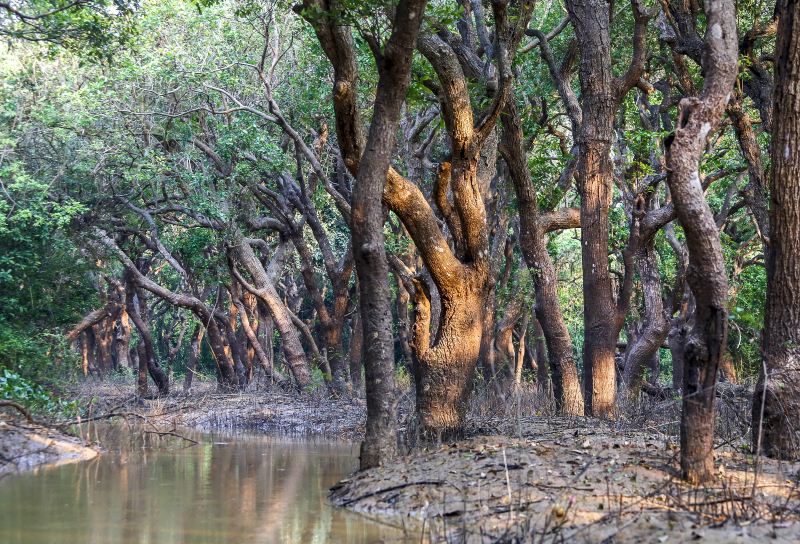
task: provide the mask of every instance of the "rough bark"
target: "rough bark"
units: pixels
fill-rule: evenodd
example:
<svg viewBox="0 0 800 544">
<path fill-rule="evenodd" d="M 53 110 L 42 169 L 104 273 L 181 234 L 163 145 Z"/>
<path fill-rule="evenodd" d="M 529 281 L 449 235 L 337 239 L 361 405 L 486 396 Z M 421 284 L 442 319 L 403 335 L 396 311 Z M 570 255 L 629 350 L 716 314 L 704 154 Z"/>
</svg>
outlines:
<svg viewBox="0 0 800 544">
<path fill-rule="evenodd" d="M 373 110 L 373 116 L 363 154 L 360 159 L 352 195 L 351 225 L 355 263 L 358 279 L 360 315 L 363 331 L 365 380 L 367 404 L 367 420 L 365 438 L 360 450 L 360 468 L 365 469 L 386 464 L 397 455 L 397 403 L 394 376 L 394 346 L 392 330 L 391 296 L 383 230 L 384 214 L 381 200 L 394 147 L 401 109 L 410 80 L 411 59 L 427 0 L 400 0 L 395 10 L 391 35 L 382 53 L 375 52 L 379 78 Z"/>
<path fill-rule="evenodd" d="M 644 325 L 638 336 L 627 351 L 623 378 L 630 395 L 634 397 L 638 397 L 643 382 L 645 369 L 652 368 L 654 356 L 657 359 L 659 349 L 666 338 L 669 331 L 669 323 L 666 318 L 664 311 L 658 265 L 653 240 L 646 242 L 636 258 L 636 264 L 641 282 L 644 299 Z"/>
<path fill-rule="evenodd" d="M 776 49 L 774 103 L 773 109 L 772 170 L 770 198 L 770 249 L 767 267 L 767 289 L 763 346 L 764 368 L 754 395 L 753 410 L 753 438 L 754 450 L 781 459 L 800 459 L 800 3 L 796 0 L 780 0 L 778 7 L 779 19 Z"/>
<path fill-rule="evenodd" d="M 363 363 L 363 327 L 361 326 L 359 312 L 357 309 L 352 318 L 350 343 L 349 348 L 349 362 L 351 382 L 353 387 L 353 393 L 360 397 L 364 396 L 364 384 L 362 375 Z"/>
<path fill-rule="evenodd" d="M 613 320 L 608 318 L 615 314 L 608 259 L 608 214 L 613 188 L 613 170 L 610 154 L 613 135 L 613 121 L 616 110 L 616 101 L 612 87 L 613 75 L 611 70 L 610 13 L 608 4 L 601 0 L 569 0 L 567 6 L 580 43 L 581 57 L 579 73 L 581 86 L 582 125 L 576 137 L 579 149 L 577 170 L 578 188 L 581 199 L 581 225 L 584 314 L 583 382 L 586 395 L 585 410 L 587 414 L 602 417 L 612 417 L 615 409 L 616 384 L 614 359 L 616 339 L 612 338 Z"/>
<path fill-rule="evenodd" d="M 703 50 L 704 86 L 700 96 L 681 99 L 674 137 L 668 149 L 668 183 L 677 215 L 684 230 L 689 256 L 689 266 L 686 278 L 695 300 L 694 324 L 686 340 L 681 430 L 681 475 L 689 481 L 698 484 L 713 476 L 713 441 L 715 388 L 719 363 L 725 347 L 727 332 L 727 298 L 728 286 L 719 233 L 711 210 L 705 199 L 698 171 L 700 161 L 709 133 L 720 123 L 737 74 L 737 42 L 734 6 L 732 0 L 707 0 L 704 6 L 708 24 Z"/>
<path fill-rule="evenodd" d="M 196 373 L 196 368 L 200 357 L 202 341 L 205 333 L 205 329 L 202 325 L 198 323 L 193 332 L 186 367 L 186 371 L 184 379 L 184 391 L 187 392 L 191 389 L 194 377 Z"/>
<path fill-rule="evenodd" d="M 563 210 L 559 221 L 551 220 L 554 214 L 541 214 L 535 189 L 528 170 L 522 145 L 522 131 L 519 116 L 513 103 L 509 103 L 502 118 L 503 130 L 500 151 L 507 164 L 516 195 L 520 219 L 520 245 L 524 259 L 531 273 L 537 302 L 535 306 L 536 318 L 542 329 L 547 346 L 549 364 L 552 374 L 552 382 L 557 408 L 560 412 L 569 415 L 583 415 L 584 403 L 572 348 L 572 341 L 560 308 L 557 290 L 557 274 L 547 248 L 547 231 L 559 228 L 572 228 L 581 226 L 575 212 Z M 538 361 L 541 366 L 545 361 Z"/>
<path fill-rule="evenodd" d="M 766 172 L 761 161 L 761 150 L 754 131 L 751 118 L 743 108 L 741 94 L 736 92 L 727 107 L 728 114 L 732 121 L 742 154 L 748 165 L 749 182 L 741 192 L 742 197 L 754 218 L 764 247 L 765 257 L 768 253 L 769 242 L 769 226 L 768 207 L 766 191 Z"/>
<path fill-rule="evenodd" d="M 283 348 L 286 361 L 298 386 L 305 387 L 310 383 L 311 378 L 309 365 L 299 337 L 299 333 L 292 320 L 290 313 L 280 298 L 263 265 L 256 256 L 249 244 L 244 238 L 238 228 L 234 226 L 231 233 L 232 235 L 230 249 L 235 258 L 247 271 L 253 279 L 253 293 L 268 308 L 281 335 Z M 248 286 L 242 279 L 243 285 Z"/>
</svg>

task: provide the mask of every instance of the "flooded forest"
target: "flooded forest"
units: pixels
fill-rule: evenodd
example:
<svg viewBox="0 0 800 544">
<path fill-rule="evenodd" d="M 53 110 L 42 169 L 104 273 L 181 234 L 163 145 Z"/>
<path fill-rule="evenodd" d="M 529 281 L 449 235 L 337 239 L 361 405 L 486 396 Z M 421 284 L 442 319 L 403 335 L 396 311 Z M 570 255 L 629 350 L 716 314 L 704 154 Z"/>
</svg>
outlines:
<svg viewBox="0 0 800 544">
<path fill-rule="evenodd" d="M 390 543 L 800 543 L 800 1 L 780 0 L 0 0 L 0 542 L 5 544 Z"/>
</svg>

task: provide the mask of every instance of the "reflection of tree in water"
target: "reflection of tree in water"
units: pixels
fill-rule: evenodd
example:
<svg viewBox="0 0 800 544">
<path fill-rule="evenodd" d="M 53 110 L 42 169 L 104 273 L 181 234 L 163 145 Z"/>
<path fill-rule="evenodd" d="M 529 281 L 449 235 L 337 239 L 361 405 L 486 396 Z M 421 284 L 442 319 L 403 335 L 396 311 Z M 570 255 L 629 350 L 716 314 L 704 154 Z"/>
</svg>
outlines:
<svg viewBox="0 0 800 544">
<path fill-rule="evenodd" d="M 352 446 L 251 437 L 207 437 L 191 435 L 201 444 L 187 448 L 178 440 L 145 435 L 132 438 L 124 429 L 107 432 L 105 444 L 118 444 L 95 462 L 62 467 L 36 475 L 22 476 L 4 483 L 0 493 L 0 541 L 7 541 L 7 535 L 20 535 L 37 542 L 138 543 L 147 541 L 162 544 L 230 542 L 247 543 L 278 542 L 370 542 L 388 534 L 388 530 L 366 522 L 363 518 L 332 509 L 327 503 L 327 489 L 351 471 L 356 463 L 356 451 Z"/>
</svg>

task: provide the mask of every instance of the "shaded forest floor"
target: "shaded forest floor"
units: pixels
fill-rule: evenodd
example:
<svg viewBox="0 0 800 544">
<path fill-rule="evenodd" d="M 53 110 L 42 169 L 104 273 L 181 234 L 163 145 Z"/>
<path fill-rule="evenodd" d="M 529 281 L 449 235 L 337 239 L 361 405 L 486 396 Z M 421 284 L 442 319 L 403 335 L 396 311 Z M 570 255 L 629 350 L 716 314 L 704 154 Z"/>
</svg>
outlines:
<svg viewBox="0 0 800 544">
<path fill-rule="evenodd" d="M 475 392 L 470 410 L 470 436 L 463 441 L 414 450 L 392 466 L 359 473 L 339 484 L 330 495 L 334 503 L 385 523 L 408 528 L 418 541 L 421 530 L 431 542 L 715 542 L 800 542 L 800 464 L 753 458 L 748 452 L 748 394 L 746 387 L 720 386 L 716 454 L 719 470 L 716 481 L 700 490 L 683 485 L 677 477 L 679 401 L 648 399 L 622 407 L 619 419 L 614 424 L 593 419 L 554 417 L 551 403 L 542 400 L 533 389 L 506 395 L 486 386 Z M 177 393 L 162 399 L 136 401 L 131 384 L 84 384 L 79 393 L 91 406 L 90 420 L 120 417 L 139 419 L 163 433 L 178 432 L 180 428 L 257 430 L 269 434 L 328 437 L 355 441 L 363 437 L 365 408 L 363 399 L 330 397 L 324 390 L 300 394 L 271 387 L 238 394 L 220 394 L 212 384 L 200 384 L 189 394 Z M 413 407 L 412 392 L 406 392 L 400 406 Z M 400 419 L 407 422 L 409 413 L 403 412 Z"/>
</svg>

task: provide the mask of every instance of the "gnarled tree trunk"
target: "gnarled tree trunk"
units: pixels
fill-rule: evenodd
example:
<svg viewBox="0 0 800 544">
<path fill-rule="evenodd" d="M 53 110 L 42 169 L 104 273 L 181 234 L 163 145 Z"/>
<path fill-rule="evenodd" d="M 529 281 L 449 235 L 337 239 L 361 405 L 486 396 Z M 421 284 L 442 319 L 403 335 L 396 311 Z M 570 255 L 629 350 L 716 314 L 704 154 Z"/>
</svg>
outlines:
<svg viewBox="0 0 800 544">
<path fill-rule="evenodd" d="M 703 52 L 704 86 L 700 97 L 684 98 L 680 103 L 674 139 L 668 149 L 668 182 L 678 218 L 684 230 L 689 256 L 689 265 L 686 278 L 695 300 L 694 324 L 688 335 L 685 350 L 681 434 L 681 476 L 693 483 L 706 481 L 713 476 L 713 449 L 715 389 L 720 358 L 724 352 L 727 334 L 727 302 L 728 286 L 719 233 L 711 210 L 705 199 L 698 172 L 699 162 L 709 134 L 720 122 L 736 78 L 738 48 L 734 7 L 732 0 L 707 0 L 704 5 L 708 24 Z"/>
</svg>

